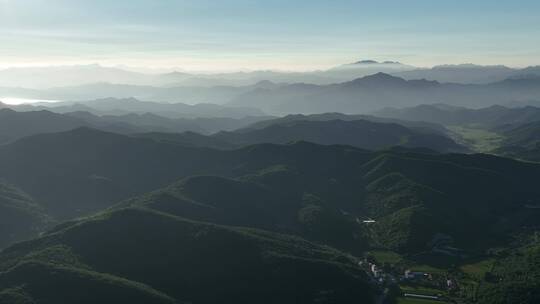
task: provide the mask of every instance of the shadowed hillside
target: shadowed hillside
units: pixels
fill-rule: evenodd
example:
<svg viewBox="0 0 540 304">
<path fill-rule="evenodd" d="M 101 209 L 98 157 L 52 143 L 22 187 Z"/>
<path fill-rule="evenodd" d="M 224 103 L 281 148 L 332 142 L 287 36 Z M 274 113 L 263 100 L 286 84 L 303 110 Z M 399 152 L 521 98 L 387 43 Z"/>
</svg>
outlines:
<svg viewBox="0 0 540 304">
<path fill-rule="evenodd" d="M 67 299 L 81 303 L 114 303 L 118 300 L 131 299 L 130 303 L 177 303 L 181 302 L 208 303 L 224 302 L 245 303 L 314 303 L 345 303 L 370 302 L 372 297 L 366 274 L 358 268 L 354 259 L 333 249 L 316 245 L 298 238 L 255 230 L 220 226 L 188 221 L 171 215 L 136 208 L 104 213 L 94 217 L 62 225 L 41 238 L 9 248 L 0 255 L 0 299 L 4 304 L 8 299 L 17 297 L 41 303 L 56 303 Z M 85 292 L 90 289 L 97 290 L 89 295 Z"/>
</svg>

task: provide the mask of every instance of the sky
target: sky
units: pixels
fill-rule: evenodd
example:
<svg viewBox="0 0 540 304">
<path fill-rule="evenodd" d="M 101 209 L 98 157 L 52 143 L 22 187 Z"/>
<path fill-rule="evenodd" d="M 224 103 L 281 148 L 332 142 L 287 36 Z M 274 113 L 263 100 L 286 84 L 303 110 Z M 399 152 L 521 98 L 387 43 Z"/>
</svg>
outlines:
<svg viewBox="0 0 540 304">
<path fill-rule="evenodd" d="M 287 70 L 315 70 L 364 59 L 391 60 L 424 67 L 440 64 L 474 63 L 487 65 L 500 64 L 516 67 L 540 64 L 540 0 L 495 0 L 380 0 L 376 1 L 324 0 L 131 0 L 127 1 L 93 0 L 0 0 L 0 67 L 26 66 L 65 65 L 97 63 L 108 66 L 120 65 L 159 69 L 174 67 L 178 69 L 202 71 L 223 71 L 264 69 Z"/>
</svg>

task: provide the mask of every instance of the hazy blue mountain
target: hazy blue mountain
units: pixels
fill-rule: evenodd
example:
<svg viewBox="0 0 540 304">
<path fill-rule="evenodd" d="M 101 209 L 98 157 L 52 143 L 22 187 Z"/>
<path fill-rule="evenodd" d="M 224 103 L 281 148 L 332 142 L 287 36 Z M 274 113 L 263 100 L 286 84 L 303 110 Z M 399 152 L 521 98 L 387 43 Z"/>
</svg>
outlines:
<svg viewBox="0 0 540 304">
<path fill-rule="evenodd" d="M 318 72 L 322 75 L 335 79 L 334 83 L 339 82 L 343 82 L 378 73 L 385 73 L 390 74 L 414 70 L 417 68 L 394 61 L 388 61 L 380 62 L 373 60 L 361 60 L 356 62 L 342 65 L 328 69 L 329 70 Z"/>
<path fill-rule="evenodd" d="M 379 62 L 371 60 L 363 60 L 354 63 L 342 65 L 325 70 L 309 72 L 286 72 L 265 70 L 246 72 L 214 73 L 193 73 L 174 71 L 174 72 L 146 74 L 141 72 L 135 72 L 128 68 L 116 67 L 106 67 L 95 64 L 91 65 L 86 65 L 39 67 L 19 67 L 0 70 L 0 87 L 18 87 L 30 89 L 47 89 L 65 87 L 83 86 L 96 83 L 105 83 L 123 85 L 160 87 L 180 87 L 175 90 L 180 90 L 186 86 L 185 95 L 202 96 L 207 95 L 212 90 L 204 90 L 204 88 L 219 87 L 231 87 L 229 88 L 222 88 L 221 92 L 225 94 L 234 87 L 253 86 L 262 81 L 270 81 L 278 83 L 295 83 L 302 82 L 318 84 L 326 84 L 341 82 L 379 72 L 391 73 L 416 69 L 414 67 L 391 61 Z M 103 97 L 130 97 L 109 95 Z M 210 95 L 219 95 L 210 93 Z"/>
<path fill-rule="evenodd" d="M 321 83 L 317 82 L 303 82 L 299 80 L 287 84 L 281 81 L 269 82 L 267 78 L 262 78 L 253 83 L 236 86 L 219 85 L 207 86 L 167 86 L 135 85 L 111 83 L 96 83 L 77 86 L 53 88 L 42 90 L 0 88 L 0 96 L 8 96 L 35 99 L 66 100 L 80 101 L 111 98 L 126 99 L 134 97 L 140 100 L 150 100 L 169 103 L 186 103 L 191 104 L 202 103 L 225 104 L 252 108 L 244 109 L 242 114 L 256 115 L 254 108 L 259 108 L 270 114 L 274 114 L 340 112 L 351 114 L 358 114 L 388 107 L 403 107 L 421 104 L 446 103 L 458 106 L 475 107 L 484 107 L 496 104 L 521 103 L 533 103 L 540 100 L 539 77 L 512 75 L 507 79 L 485 84 L 467 84 L 445 83 L 427 80 L 407 80 L 387 74 L 378 73 L 360 78 L 349 77 Z M 352 66 L 371 66 L 373 63 L 357 63 Z M 395 65 L 393 62 L 381 65 Z M 229 108 L 229 112 L 238 113 Z M 535 71 L 532 67 L 528 73 Z"/>
<path fill-rule="evenodd" d="M 129 134 L 145 132 L 167 132 L 171 133 L 186 132 L 196 132 L 204 134 L 209 134 L 221 131 L 225 131 L 234 130 L 268 118 L 265 116 L 258 116 L 239 118 L 218 117 L 212 118 L 211 117 L 205 118 L 169 118 L 150 113 L 139 114 L 133 113 L 121 115 L 97 115 L 87 112 L 72 112 L 64 114 L 71 117 L 76 117 L 89 123 L 90 125 L 98 127 L 102 126 L 103 129 L 108 129 L 112 131 L 111 126 L 118 126 L 118 133 L 124 133 Z M 120 130 L 120 126 L 125 126 L 125 130 Z"/>
<path fill-rule="evenodd" d="M 379 149 L 394 146 L 419 147 L 446 152 L 467 152 L 466 148 L 457 144 L 448 138 L 449 130 L 442 126 L 434 123 L 416 122 L 392 119 L 379 118 L 374 116 L 360 115 L 347 115 L 339 113 L 326 113 L 310 115 L 289 115 L 284 117 L 259 121 L 242 128 L 232 131 L 224 131 L 208 136 L 191 132 L 170 134 L 172 133 L 155 132 L 136 135 L 141 137 L 152 138 L 161 141 L 166 141 L 189 146 L 227 149 L 260 143 L 285 143 L 303 140 L 321 144 L 337 144 L 350 145 L 366 149 Z"/>
<path fill-rule="evenodd" d="M 258 90 L 241 95 L 229 103 L 233 105 L 258 107 L 268 113 L 303 113 L 342 112 L 348 114 L 355 114 L 377 110 L 387 107 L 405 107 L 423 104 L 446 103 L 455 106 L 480 107 L 506 103 L 510 100 L 521 101 L 540 99 L 540 82 L 536 79 L 509 79 L 495 83 L 478 85 L 444 84 L 435 81 L 419 80 L 406 80 L 386 74 L 379 73 L 339 84 L 319 86 L 301 84 L 285 86 L 271 90 Z"/>
<path fill-rule="evenodd" d="M 62 114 L 55 113 L 45 110 L 37 111 L 19 112 L 9 109 L 0 109 L 0 145 L 9 142 L 28 136 L 45 133 L 52 133 L 71 130 L 82 127 L 89 127 L 112 132 L 124 134 L 134 134 L 143 132 L 160 131 L 185 131 L 190 130 L 205 131 L 199 125 L 188 121 L 179 120 L 170 122 L 168 119 L 150 115 L 145 116 L 132 114 L 132 116 L 120 117 L 108 116 L 110 117 L 100 117 L 87 112 L 77 112 Z M 152 124 L 148 121 L 156 121 L 160 123 Z"/>
<path fill-rule="evenodd" d="M 391 74 L 407 79 L 424 79 L 433 80 L 445 83 L 482 84 L 501 81 L 507 78 L 538 76 L 540 72 L 537 66 L 533 66 L 522 69 L 512 68 L 500 65 L 485 66 L 472 64 L 446 65 L 440 65 L 429 68 L 420 68 L 394 61 L 360 60 L 356 62 L 336 66 L 328 69 L 309 72 L 287 72 L 266 70 L 246 72 L 212 73 L 198 73 L 178 71 L 162 73 L 147 73 L 123 67 L 106 67 L 95 64 L 85 65 L 38 67 L 19 67 L 0 70 L 0 87 L 18 87 L 30 89 L 40 89 L 78 86 L 99 83 L 161 87 L 190 87 L 196 91 L 202 88 L 217 87 L 223 86 L 230 87 L 252 86 L 261 81 L 270 81 L 280 83 L 296 83 L 300 82 L 316 84 L 327 84 L 342 82 L 380 72 Z M 201 91 L 193 95 L 200 95 Z"/>
<path fill-rule="evenodd" d="M 138 100 L 134 98 L 121 99 L 110 98 L 102 99 L 81 102 L 76 102 L 105 113 L 117 114 L 138 113 L 154 113 L 162 116 L 175 118 L 182 117 L 221 117 L 242 118 L 248 116 L 262 116 L 265 114 L 255 108 L 245 107 L 229 107 L 212 104 L 202 104 L 190 105 L 179 103 L 162 103 L 143 101 Z M 63 104 L 53 104 L 54 106 Z"/>
<path fill-rule="evenodd" d="M 338 119 L 315 120 L 289 119 L 275 121 L 264 127 L 253 127 L 231 132 L 222 132 L 212 135 L 212 137 L 238 146 L 261 143 L 286 143 L 300 140 L 329 145 L 335 144 L 350 145 L 365 149 L 376 150 L 394 146 L 421 147 L 443 152 L 463 152 L 468 150 L 457 144 L 452 140 L 444 135 L 434 132 L 416 131 L 398 124 L 373 122 L 366 120 L 350 120 L 346 121 Z"/>
<path fill-rule="evenodd" d="M 288 115 L 283 117 L 265 120 L 251 124 L 239 131 L 255 129 L 261 129 L 276 124 L 280 124 L 295 121 L 305 120 L 306 121 L 317 121 L 340 120 L 345 121 L 364 120 L 381 123 L 392 123 L 401 125 L 419 132 L 423 131 L 429 133 L 445 134 L 449 131 L 445 127 L 437 123 L 431 123 L 419 121 L 413 121 L 379 117 L 371 115 L 364 115 L 360 114 L 356 115 L 348 115 L 340 113 L 324 113 L 320 114 L 313 114 L 309 115 L 295 114 Z"/>
<path fill-rule="evenodd" d="M 43 89 L 28 89 L 8 87 L 0 87 L 0 96 L 5 96 L 29 99 L 45 100 L 78 101 L 112 98 L 125 99 L 134 97 L 138 99 L 169 103 L 182 103 L 191 104 L 204 103 L 223 104 L 227 102 L 231 99 L 243 93 L 260 88 L 276 87 L 278 84 L 269 85 L 268 81 L 263 81 L 241 86 L 209 85 L 204 86 L 188 85 L 155 86 L 149 85 L 138 85 L 99 81 L 75 86 L 66 86 Z"/>
<path fill-rule="evenodd" d="M 234 118 L 244 118 L 250 116 L 264 116 L 264 113 L 257 109 L 250 107 L 233 107 L 202 103 L 202 104 L 191 105 L 180 103 L 163 103 L 147 101 L 143 101 L 133 98 L 117 99 L 119 98 L 106 98 L 102 99 L 75 102 L 71 101 L 65 102 L 43 103 L 31 105 L 1 105 L 18 111 L 27 111 L 46 110 L 61 113 L 84 111 L 100 115 L 121 115 L 133 113 L 143 114 L 148 113 L 153 113 L 162 116 L 172 118 L 191 118 L 208 117 L 213 118 L 217 117 Z"/>
<path fill-rule="evenodd" d="M 0 143 L 5 143 L 28 136 L 43 133 L 51 133 L 72 130 L 81 127 L 89 127 L 121 134 L 134 134 L 150 132 L 168 132 L 173 133 L 190 131 L 205 134 L 238 129 L 267 118 L 268 117 L 222 118 L 197 118 L 193 119 L 181 118 L 168 118 L 149 113 L 142 114 L 106 115 L 101 116 L 86 112 L 72 112 L 61 114 L 43 110 L 39 111 L 17 112 L 10 109 L 0 109 Z"/>
<path fill-rule="evenodd" d="M 485 66 L 470 64 L 462 64 L 460 65 L 441 65 L 428 69 L 419 69 L 395 73 L 395 75 L 406 79 L 421 79 L 434 80 L 443 83 L 479 84 L 484 84 L 498 82 L 513 76 L 518 75 L 523 72 L 519 70 L 500 65 L 489 66 Z"/>
<path fill-rule="evenodd" d="M 125 98 L 135 96 L 141 98 L 161 101 L 200 102 L 218 103 L 224 99 L 257 85 L 260 81 L 269 81 L 277 83 L 307 83 L 324 85 L 343 82 L 381 72 L 390 74 L 410 80 L 417 79 L 426 79 L 446 83 L 475 84 L 484 84 L 501 81 L 508 78 L 538 77 L 540 72 L 536 66 L 521 69 L 511 68 L 502 65 L 484 66 L 471 64 L 449 65 L 441 65 L 430 68 L 419 68 L 393 61 L 360 60 L 356 62 L 340 65 L 323 70 L 304 72 L 261 71 L 218 73 L 198 73 L 180 72 L 154 73 L 134 72 L 133 69 L 120 67 L 106 67 L 95 64 L 91 65 L 38 67 L 22 67 L 0 70 L 0 87 L 11 88 L 12 93 L 16 92 L 28 95 L 40 90 L 39 95 L 71 97 L 67 99 L 91 99 L 111 97 Z M 103 91 L 90 92 L 91 88 L 99 88 Z M 95 95 L 106 91 L 109 95 Z M 128 91 L 132 95 L 126 95 Z M 6 96 L 16 96 L 10 95 L 0 94 Z"/>
<path fill-rule="evenodd" d="M 25 112 L 18 112 L 8 109 L 0 109 L 0 143 L 8 142 L 23 137 L 40 133 L 51 133 L 65 131 L 77 128 L 77 127 L 86 126 L 85 122 L 75 118 L 47 111 Z"/>
</svg>

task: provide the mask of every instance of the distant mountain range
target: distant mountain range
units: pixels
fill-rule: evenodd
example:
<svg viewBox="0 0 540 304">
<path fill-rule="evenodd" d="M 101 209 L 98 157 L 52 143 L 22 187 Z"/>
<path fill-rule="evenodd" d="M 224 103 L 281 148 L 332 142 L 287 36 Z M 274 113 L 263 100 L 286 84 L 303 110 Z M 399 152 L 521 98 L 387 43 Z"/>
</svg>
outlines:
<svg viewBox="0 0 540 304">
<path fill-rule="evenodd" d="M 432 123 L 420 121 L 412 121 L 381 117 L 370 115 L 364 115 L 360 114 L 356 115 L 350 115 L 334 112 L 332 113 L 326 113 L 306 115 L 298 114 L 292 114 L 277 118 L 269 119 L 254 123 L 238 131 L 244 132 L 245 131 L 260 129 L 268 127 L 272 125 L 280 124 L 284 124 L 295 121 L 319 121 L 340 120 L 344 121 L 365 120 L 373 122 L 398 124 L 419 132 L 434 133 L 443 135 L 448 133 L 448 131 L 445 127 L 438 123 Z"/>
<path fill-rule="evenodd" d="M 245 117 L 236 119 L 224 117 L 208 118 L 169 118 L 150 113 L 138 114 L 133 113 L 122 115 L 96 115 L 86 111 L 70 112 L 62 114 L 46 110 L 17 112 L 9 108 L 0 109 L 0 144 L 16 140 L 28 136 L 43 133 L 52 133 L 71 130 L 81 127 L 88 127 L 123 134 L 131 134 L 151 132 L 165 132 L 174 133 L 191 131 L 203 134 L 209 134 L 221 131 L 230 131 L 245 127 L 253 123 L 270 118 L 266 116 Z M 23 106 L 26 110 L 35 108 Z"/>
<path fill-rule="evenodd" d="M 82 101 L 96 99 L 116 98 L 121 99 L 135 98 L 143 100 L 148 100 L 160 102 L 194 104 L 203 103 L 222 104 L 227 102 L 240 94 L 259 88 L 271 88 L 279 86 L 279 84 L 267 81 L 262 81 L 252 84 L 244 86 L 223 86 L 219 85 L 211 86 L 161 86 L 141 85 L 110 83 L 100 81 L 94 83 L 69 86 L 64 85 L 60 87 L 56 87 L 44 89 L 33 89 L 6 87 L 0 86 L 0 96 L 13 97 L 25 99 L 29 99 L 61 101 Z"/>
<path fill-rule="evenodd" d="M 460 65 L 444 65 L 436 66 L 430 69 L 417 69 L 400 72 L 393 74 L 406 79 L 421 79 L 434 80 L 443 83 L 478 84 L 484 84 L 502 81 L 508 78 L 526 78 L 532 76 L 536 76 L 540 75 L 540 67 L 531 67 L 524 69 L 515 69 L 500 65 L 492 66 L 485 66 L 470 64 L 462 64 Z"/>
<path fill-rule="evenodd" d="M 249 111 L 251 116 L 256 115 L 256 108 L 272 115 L 280 115 L 296 113 L 308 114 L 330 112 L 341 112 L 349 114 L 358 114 L 388 107 L 404 107 L 422 104 L 445 103 L 457 106 L 478 108 L 496 104 L 507 105 L 531 104 L 540 103 L 540 78 L 535 74 L 538 69 L 533 67 L 526 69 L 523 73 L 496 78 L 491 82 L 472 81 L 466 84 L 440 82 L 435 79 L 442 78 L 425 75 L 412 76 L 403 72 L 390 74 L 380 72 L 373 74 L 368 74 L 382 69 L 387 72 L 403 65 L 396 63 L 370 63 L 362 62 L 329 70 L 325 73 L 353 73 L 343 78 L 335 78 L 331 83 L 315 84 L 299 80 L 289 83 L 269 78 L 245 85 L 234 85 L 184 86 L 180 85 L 160 86 L 107 83 L 97 83 L 41 89 L 31 89 L 7 87 L 0 87 L 0 97 L 4 96 L 40 100 L 55 100 L 68 101 L 72 104 L 90 100 L 108 100 L 108 103 L 115 103 L 108 98 L 148 100 L 162 103 L 187 104 L 205 104 L 205 111 L 209 111 L 210 104 L 228 105 L 224 108 L 213 106 L 217 116 L 232 115 L 241 111 L 229 108 L 233 106 L 251 108 L 242 110 L 244 115 Z M 474 74 L 478 67 L 469 65 L 462 67 L 438 67 L 428 71 L 444 72 L 458 70 L 464 75 Z M 197 114 L 196 107 L 189 111 L 185 108 L 167 109 L 159 115 L 166 115 L 166 112 L 176 113 Z M 501 69 L 512 70 L 500 67 L 489 67 L 488 71 Z M 371 69 L 380 66 L 388 67 L 385 69 L 379 68 Z M 366 73 L 354 72 L 359 69 Z M 425 73 L 425 71 L 415 71 L 415 73 Z M 455 76 L 462 79 L 466 76 Z"/>
<path fill-rule="evenodd" d="M 387 120 L 364 116 L 351 116 L 335 113 L 307 116 L 300 115 L 268 120 L 264 117 L 250 117 L 242 119 L 220 118 L 172 119 L 148 113 L 144 114 L 129 114 L 117 116 L 109 115 L 98 116 L 87 112 L 73 112 L 62 114 L 45 111 L 16 112 L 10 109 L 1 109 L 0 114 L 0 143 L 4 143 L 28 136 L 43 133 L 52 133 L 71 130 L 81 127 L 89 127 L 122 134 L 138 134 L 152 132 L 140 136 L 179 143 L 190 146 L 204 146 L 225 149 L 259 143 L 285 143 L 302 140 L 323 144 L 344 144 L 374 150 L 398 145 L 409 147 L 421 147 L 443 152 L 465 152 L 466 148 L 455 143 L 445 134 L 445 128 L 435 124 L 405 122 L 403 127 L 397 120 Z M 208 136 L 202 134 L 218 133 Z"/>
<path fill-rule="evenodd" d="M 520 69 L 497 65 L 491 66 L 484 66 L 471 64 L 451 65 L 442 65 L 431 68 L 420 68 L 392 61 L 361 60 L 350 64 L 345 64 L 324 70 L 309 72 L 293 72 L 263 71 L 220 73 L 204 73 L 174 72 L 158 74 L 147 74 L 120 67 L 106 67 L 95 64 L 87 65 L 12 68 L 0 70 L 0 87 L 24 88 L 29 89 L 48 89 L 58 87 L 82 86 L 97 83 L 121 84 L 134 86 L 177 87 L 191 87 L 192 91 L 199 87 L 226 86 L 250 86 L 262 81 L 270 81 L 278 83 L 296 83 L 329 84 L 343 82 L 381 72 L 395 75 L 407 79 L 424 79 L 447 83 L 476 84 L 484 84 L 501 81 L 508 78 L 536 77 L 540 75 L 540 68 L 536 66 Z"/>
<path fill-rule="evenodd" d="M 456 106 L 481 107 L 497 104 L 503 104 L 513 101 L 540 100 L 540 79 L 509 79 L 496 83 L 476 85 L 445 84 L 434 81 L 422 80 L 408 80 L 382 73 L 378 73 L 348 82 L 330 85 L 291 84 L 272 89 L 258 89 L 241 95 L 231 101 L 228 105 L 257 107 L 268 113 L 275 114 L 282 113 L 305 113 L 340 112 L 350 114 L 363 113 L 389 107 L 404 107 L 422 104 L 445 103 Z"/>
<path fill-rule="evenodd" d="M 301 140 L 322 144 L 334 144 L 349 145 L 365 149 L 376 150 L 397 146 L 433 149 L 440 152 L 467 152 L 467 148 L 457 144 L 447 136 L 436 131 L 430 132 L 425 128 L 419 131 L 394 123 L 387 123 L 375 122 L 363 119 L 355 120 L 350 118 L 345 120 L 328 118 L 324 120 L 320 116 L 315 119 L 308 117 L 286 117 L 282 120 L 264 121 L 241 130 L 230 132 L 222 132 L 212 135 L 212 138 L 238 146 L 261 143 L 286 143 Z M 264 122 L 267 126 L 261 127 Z"/>
<path fill-rule="evenodd" d="M 82 112 L 87 112 L 99 115 L 115 115 L 138 114 L 153 113 L 164 117 L 173 118 L 242 118 L 266 115 L 258 109 L 247 107 L 241 107 L 223 106 L 215 104 L 201 104 L 191 105 L 180 103 L 161 103 L 157 102 L 143 101 L 133 98 L 106 98 L 96 100 L 43 103 L 11 105 L 0 102 L 0 108 L 6 108 L 21 112 L 45 110 L 57 113 Z"/>
</svg>

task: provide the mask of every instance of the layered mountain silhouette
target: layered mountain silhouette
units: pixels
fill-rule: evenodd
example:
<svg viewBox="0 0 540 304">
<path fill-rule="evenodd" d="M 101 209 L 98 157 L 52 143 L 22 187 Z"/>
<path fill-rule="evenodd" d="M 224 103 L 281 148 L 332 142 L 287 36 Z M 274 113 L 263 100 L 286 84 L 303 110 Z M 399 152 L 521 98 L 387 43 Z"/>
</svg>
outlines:
<svg viewBox="0 0 540 304">
<path fill-rule="evenodd" d="M 23 137 L 40 133 L 51 133 L 71 130 L 85 125 L 85 123 L 78 119 L 46 111 L 41 111 L 22 113 L 7 109 L 0 109 L 0 143 L 8 142 Z"/>
<path fill-rule="evenodd" d="M 500 65 L 489 66 L 485 66 L 470 64 L 462 64 L 458 65 L 441 65 L 428 69 L 420 69 L 412 70 L 396 73 L 396 76 L 402 77 L 406 79 L 422 79 L 435 80 L 439 82 L 446 83 L 477 84 L 484 84 L 496 82 L 504 80 L 508 78 L 529 75 L 533 72 L 532 71 L 528 73 L 526 70 L 515 69 Z"/>
<path fill-rule="evenodd" d="M 146 101 L 142 101 L 135 98 L 104 98 L 94 100 L 71 102 L 65 102 L 43 103 L 35 105 L 10 105 L 2 104 L 2 108 L 9 108 L 18 111 L 29 111 L 46 110 L 59 113 L 76 112 L 89 112 L 100 115 L 116 115 L 152 113 L 169 118 L 219 117 L 236 118 L 243 118 L 247 116 L 263 116 L 264 114 L 259 110 L 247 107 L 232 107 L 222 106 L 215 104 L 202 104 L 191 105 L 180 103 L 163 103 Z"/>
<path fill-rule="evenodd" d="M 122 134 L 137 134 L 152 133 L 140 136 L 172 141 L 193 146 L 210 146 L 216 148 L 229 148 L 258 143 L 285 143 L 298 140 L 304 140 L 324 144 L 346 144 L 368 149 L 378 149 L 398 145 L 412 147 L 423 147 L 445 152 L 467 151 L 456 143 L 445 135 L 446 131 L 443 126 L 427 123 L 418 123 L 365 116 L 351 116 L 335 113 L 307 116 L 288 116 L 280 119 L 264 120 L 265 117 L 247 117 L 243 119 L 221 118 L 173 119 L 149 113 L 142 114 L 110 115 L 99 116 L 86 112 L 74 112 L 62 114 L 53 113 L 48 111 L 18 112 L 8 109 L 0 110 L 2 129 L 0 133 L 0 142 L 4 143 L 31 135 L 72 130 L 81 127 L 90 127 Z M 208 136 L 200 135 L 217 132 L 221 132 Z M 182 134 L 164 134 L 186 132 Z M 237 131 L 227 131 L 241 128 Z M 402 123 L 408 127 L 397 124 Z"/>
<path fill-rule="evenodd" d="M 373 114 L 382 117 L 414 121 L 420 121 L 444 124 L 445 125 L 451 125 L 474 124 L 489 128 L 506 125 L 523 124 L 538 121 L 540 121 L 540 108 L 530 106 L 526 107 L 512 108 L 501 106 L 493 106 L 485 108 L 473 109 L 449 106 L 444 104 L 435 104 L 431 105 L 423 105 L 407 108 L 389 108 L 378 111 Z"/>
<path fill-rule="evenodd" d="M 417 131 L 394 123 L 382 123 L 365 120 L 352 120 L 346 121 L 337 119 L 325 120 L 304 120 L 300 116 L 298 119 L 287 119 L 275 121 L 267 127 L 257 128 L 248 128 L 232 132 L 222 132 L 212 135 L 213 138 L 239 146 L 260 143 L 284 143 L 303 140 L 320 144 L 336 144 L 356 146 L 365 149 L 376 150 L 394 146 L 421 147 L 443 152 L 466 152 L 466 148 L 457 144 L 447 136 L 435 132 Z"/>
<path fill-rule="evenodd" d="M 292 84 L 269 90 L 261 89 L 243 94 L 231 101 L 230 105 L 258 107 L 268 113 L 305 113 L 338 112 L 353 114 L 369 112 L 387 107 L 406 107 L 422 104 L 445 103 L 455 106 L 482 107 L 498 104 L 504 104 L 512 101 L 537 100 L 540 95 L 540 89 L 538 79 L 510 79 L 499 82 L 479 85 L 466 84 L 447 84 L 425 80 L 408 80 L 382 73 L 378 73 L 348 82 L 331 85 L 322 85 Z"/>
<path fill-rule="evenodd" d="M 235 119 L 226 117 L 206 118 L 169 118 L 150 113 L 138 114 L 134 113 L 121 115 L 97 115 L 83 111 L 60 114 L 46 110 L 17 112 L 8 108 L 0 109 L 0 143 L 5 143 L 28 136 L 43 133 L 51 133 L 71 130 L 81 127 L 88 127 L 123 134 L 134 134 L 152 132 L 166 132 L 170 133 L 185 132 L 197 132 L 203 134 L 209 134 L 224 130 L 231 131 L 270 118 L 266 116 L 247 117 Z"/>
<path fill-rule="evenodd" d="M 129 112 L 149 112 L 173 118 L 190 116 L 207 117 L 238 117 L 263 115 L 262 111 L 268 114 L 277 115 L 296 113 L 308 114 L 330 112 L 340 112 L 350 114 L 364 113 L 388 107 L 405 107 L 423 104 L 446 103 L 451 105 L 477 108 L 490 106 L 496 104 L 510 104 L 531 103 L 540 99 L 539 78 L 535 76 L 514 76 L 493 82 L 473 84 L 467 83 L 445 83 L 434 80 L 418 79 L 406 79 L 384 73 L 378 73 L 370 75 L 362 75 L 320 84 L 305 82 L 276 83 L 263 80 L 253 84 L 240 86 L 166 87 L 140 86 L 104 83 L 42 90 L 35 90 L 15 88 L 0 88 L 0 96 L 11 96 L 30 99 L 70 100 L 78 102 L 56 103 L 59 111 L 88 111 L 92 108 L 110 114 L 125 114 Z M 139 100 L 152 100 L 164 103 L 144 103 Z M 190 106 L 180 102 L 200 105 Z M 131 98 L 136 97 L 137 101 Z"/>
<path fill-rule="evenodd" d="M 279 83 L 299 83 L 328 84 L 342 82 L 380 72 L 391 74 L 408 79 L 425 79 L 448 83 L 475 84 L 483 84 L 500 81 L 509 78 L 520 78 L 540 75 L 537 65 L 522 69 L 512 68 L 500 65 L 486 66 L 471 64 L 447 65 L 440 65 L 429 68 L 420 68 L 394 61 L 380 61 L 365 59 L 323 70 L 308 72 L 294 72 L 262 71 L 204 74 L 174 71 L 173 72 L 153 73 L 136 72 L 129 68 L 100 66 L 96 64 L 90 65 L 46 67 L 22 67 L 5 69 L 0 71 L 0 87 L 24 88 L 41 90 L 62 87 L 84 86 L 89 84 L 102 83 L 152 87 L 189 87 L 192 94 L 187 90 L 182 90 L 189 96 L 212 96 L 219 99 L 218 94 L 208 94 L 200 88 L 217 87 L 230 87 L 220 91 L 225 95 L 234 87 L 254 85 L 261 81 L 267 80 Z"/>
<path fill-rule="evenodd" d="M 293 114 L 282 117 L 260 121 L 239 129 L 239 131 L 245 131 L 265 128 L 271 126 L 271 125 L 282 124 L 295 121 L 319 121 L 340 120 L 345 121 L 364 120 L 381 123 L 391 123 L 398 124 L 417 131 L 424 131 L 428 133 L 434 133 L 445 134 L 449 131 L 445 127 L 437 123 L 429 123 L 422 121 L 413 121 L 387 118 L 370 115 L 349 115 L 335 112 L 333 113 L 327 113 L 307 115 L 297 114 Z"/>
</svg>

